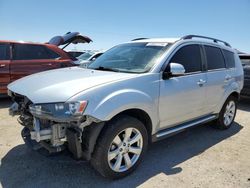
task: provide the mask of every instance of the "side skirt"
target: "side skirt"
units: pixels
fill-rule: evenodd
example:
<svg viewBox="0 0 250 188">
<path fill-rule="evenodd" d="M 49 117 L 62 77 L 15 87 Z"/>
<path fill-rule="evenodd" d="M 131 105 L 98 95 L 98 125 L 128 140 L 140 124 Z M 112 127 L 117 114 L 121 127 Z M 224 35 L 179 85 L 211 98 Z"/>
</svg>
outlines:
<svg viewBox="0 0 250 188">
<path fill-rule="evenodd" d="M 218 115 L 210 115 L 185 123 L 172 127 L 162 130 L 153 135 L 152 136 L 152 142 L 155 142 L 161 140 L 165 138 L 176 134 L 194 126 L 206 123 L 211 121 L 217 119 Z"/>
</svg>

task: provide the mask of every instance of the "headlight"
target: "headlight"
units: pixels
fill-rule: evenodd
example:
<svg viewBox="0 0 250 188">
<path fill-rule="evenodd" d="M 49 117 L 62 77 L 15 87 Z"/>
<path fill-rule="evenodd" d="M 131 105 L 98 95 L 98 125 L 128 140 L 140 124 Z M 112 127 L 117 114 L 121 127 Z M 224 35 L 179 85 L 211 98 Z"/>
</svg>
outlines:
<svg viewBox="0 0 250 188">
<path fill-rule="evenodd" d="M 30 105 L 29 107 L 30 113 L 36 116 L 50 116 L 59 117 L 64 116 L 62 117 L 75 116 L 81 116 L 83 113 L 87 105 L 87 101 L 79 101 L 77 102 L 58 103 L 42 104 L 38 104 Z"/>
</svg>

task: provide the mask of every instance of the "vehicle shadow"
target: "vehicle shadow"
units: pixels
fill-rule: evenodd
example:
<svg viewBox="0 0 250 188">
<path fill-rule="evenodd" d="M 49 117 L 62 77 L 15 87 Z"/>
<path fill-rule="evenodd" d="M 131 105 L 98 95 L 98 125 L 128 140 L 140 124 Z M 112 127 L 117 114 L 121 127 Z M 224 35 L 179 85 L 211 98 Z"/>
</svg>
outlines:
<svg viewBox="0 0 250 188">
<path fill-rule="evenodd" d="M 9 106 L 13 103 L 12 102 L 10 98 L 5 96 L 6 97 L 0 97 L 0 109 L 6 108 L 11 107 Z"/>
<path fill-rule="evenodd" d="M 241 99 L 238 105 L 238 109 L 245 111 L 250 112 L 250 99 L 242 98 L 244 99 Z"/>
<path fill-rule="evenodd" d="M 9 151 L 2 159 L 0 169 L 0 182 L 4 188 L 13 187 L 135 187 L 140 185 L 154 176 L 160 173 L 164 173 L 168 176 L 179 173 L 185 170 L 180 167 L 175 167 L 179 164 L 193 157 L 198 155 L 222 141 L 238 133 L 243 127 L 237 123 L 234 123 L 230 129 L 223 131 L 214 129 L 207 125 L 197 127 L 151 145 L 143 162 L 134 173 L 129 176 L 119 180 L 114 181 L 103 178 L 93 170 L 88 162 L 74 161 L 67 155 L 62 155 L 51 157 L 45 157 L 34 151 L 29 150 L 25 145 L 19 145 Z"/>
</svg>

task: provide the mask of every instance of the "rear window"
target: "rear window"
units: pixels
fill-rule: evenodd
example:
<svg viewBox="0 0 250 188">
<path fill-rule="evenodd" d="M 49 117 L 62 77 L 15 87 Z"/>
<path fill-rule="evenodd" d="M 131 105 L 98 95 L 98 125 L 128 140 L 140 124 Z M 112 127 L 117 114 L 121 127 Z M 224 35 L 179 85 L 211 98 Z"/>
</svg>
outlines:
<svg viewBox="0 0 250 188">
<path fill-rule="evenodd" d="M 10 44 L 0 44 L 0 60 L 9 60 L 10 59 L 9 48 L 10 50 L 9 45 Z"/>
<path fill-rule="evenodd" d="M 224 55 L 227 67 L 227 68 L 231 68 L 235 67 L 235 64 L 234 53 L 227 50 L 223 50 Z"/>
<path fill-rule="evenodd" d="M 51 56 L 53 56 L 49 53 L 47 48 L 41 45 L 37 45 L 23 44 L 14 44 L 13 59 L 16 60 L 25 60 L 42 59 L 51 59 Z"/>
<path fill-rule="evenodd" d="M 208 70 L 212 70 L 224 68 L 226 67 L 225 64 L 223 55 L 220 49 L 216 47 L 209 46 L 205 46 L 204 45 L 206 54 L 207 62 L 207 66 Z"/>
</svg>

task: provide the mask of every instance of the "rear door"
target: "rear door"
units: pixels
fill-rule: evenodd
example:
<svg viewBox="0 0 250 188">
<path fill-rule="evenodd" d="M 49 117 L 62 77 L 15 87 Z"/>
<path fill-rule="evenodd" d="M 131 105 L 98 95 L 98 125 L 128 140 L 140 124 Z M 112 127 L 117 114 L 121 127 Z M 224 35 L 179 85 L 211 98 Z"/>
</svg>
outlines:
<svg viewBox="0 0 250 188">
<path fill-rule="evenodd" d="M 27 44 L 13 44 L 12 49 L 12 53 L 13 55 L 10 68 L 11 76 L 11 81 L 13 81 L 28 75 L 35 73 L 52 69 L 59 68 L 60 66 L 57 59 L 61 57 L 60 56 L 54 52 L 50 50 L 43 45 Z"/>
<path fill-rule="evenodd" d="M 7 91 L 7 86 L 10 82 L 10 44 L 6 43 L 0 43 L 0 94 L 5 94 Z"/>
<path fill-rule="evenodd" d="M 208 113 L 212 113 L 216 109 L 217 105 L 221 103 L 221 101 L 224 97 L 224 95 L 231 78 L 232 78 L 229 74 L 228 70 L 226 69 L 226 65 L 224 59 L 223 54 L 221 49 L 214 46 L 212 46 L 204 45 L 205 55 L 206 53 L 207 69 L 207 83 L 206 85 L 207 89 L 207 93 L 206 110 Z"/>
</svg>

